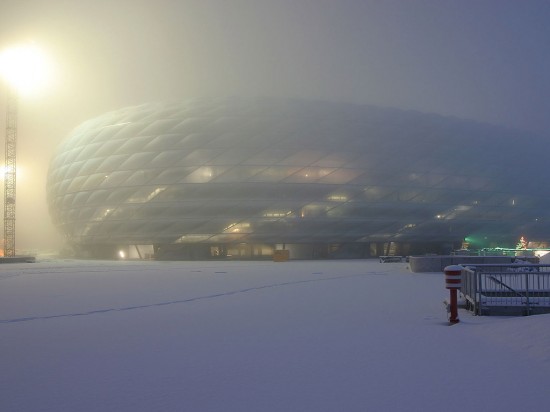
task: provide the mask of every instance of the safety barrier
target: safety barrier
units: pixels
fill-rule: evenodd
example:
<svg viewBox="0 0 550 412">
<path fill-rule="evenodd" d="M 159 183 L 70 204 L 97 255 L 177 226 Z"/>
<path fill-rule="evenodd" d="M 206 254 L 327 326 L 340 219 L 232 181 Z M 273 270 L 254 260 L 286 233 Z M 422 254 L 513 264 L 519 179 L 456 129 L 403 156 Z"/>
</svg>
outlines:
<svg viewBox="0 0 550 412">
<path fill-rule="evenodd" d="M 550 313 L 550 265 L 534 264 L 527 262 L 519 262 L 514 264 L 502 265 L 463 265 L 461 293 L 465 299 L 467 307 L 477 315 L 526 315 L 546 313 Z"/>
</svg>

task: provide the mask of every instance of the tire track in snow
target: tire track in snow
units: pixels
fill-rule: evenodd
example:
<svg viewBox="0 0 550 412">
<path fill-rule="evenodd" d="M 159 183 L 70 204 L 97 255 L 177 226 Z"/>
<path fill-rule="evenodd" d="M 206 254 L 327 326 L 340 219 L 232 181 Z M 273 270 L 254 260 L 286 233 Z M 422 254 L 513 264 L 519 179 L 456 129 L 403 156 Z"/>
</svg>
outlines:
<svg viewBox="0 0 550 412">
<path fill-rule="evenodd" d="M 141 305 L 130 306 L 118 308 L 99 309 L 85 312 L 52 315 L 40 316 L 33 316 L 9 319 L 1 319 L 0 324 L 19 323 L 40 320 L 46 320 L 62 318 L 67 318 L 83 316 L 88 316 L 113 312 L 120 312 L 180 304 L 229 296 L 266 289 L 294 285 L 316 282 L 368 276 L 377 275 L 386 275 L 390 272 L 370 272 L 362 274 L 356 274 L 330 277 L 278 283 L 271 284 L 247 288 L 190 298 L 186 299 L 163 302 Z"/>
</svg>

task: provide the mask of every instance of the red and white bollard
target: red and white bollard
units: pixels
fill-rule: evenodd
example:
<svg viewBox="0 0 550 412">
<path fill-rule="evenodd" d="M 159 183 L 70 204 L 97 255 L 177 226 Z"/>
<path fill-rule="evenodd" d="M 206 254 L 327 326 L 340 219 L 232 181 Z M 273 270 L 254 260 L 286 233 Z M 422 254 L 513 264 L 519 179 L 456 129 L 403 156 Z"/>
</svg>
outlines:
<svg viewBox="0 0 550 412">
<path fill-rule="evenodd" d="M 451 265 L 444 268 L 446 288 L 450 290 L 450 314 L 449 321 L 451 324 L 455 324 L 459 322 L 458 315 L 458 301 L 457 297 L 458 291 L 462 285 L 462 271 L 463 267 L 458 265 Z"/>
</svg>

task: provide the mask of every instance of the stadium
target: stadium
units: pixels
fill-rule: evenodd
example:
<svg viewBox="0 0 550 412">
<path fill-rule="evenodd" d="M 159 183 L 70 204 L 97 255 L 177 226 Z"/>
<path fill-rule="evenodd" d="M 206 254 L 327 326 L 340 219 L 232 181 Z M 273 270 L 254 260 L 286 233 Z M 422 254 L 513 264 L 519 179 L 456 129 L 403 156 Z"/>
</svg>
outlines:
<svg viewBox="0 0 550 412">
<path fill-rule="evenodd" d="M 47 189 L 50 214 L 75 256 L 102 258 L 211 259 L 271 259 L 276 250 L 288 250 L 291 259 L 360 258 L 392 254 L 446 253 L 464 247 L 513 247 L 521 236 L 540 243 L 550 241 L 550 190 L 543 175 L 550 146 L 548 140 L 532 134 L 456 118 L 372 106 L 300 100 L 272 99 L 207 98 L 174 102 L 151 103 L 116 110 L 87 121 L 74 129 L 58 148 L 49 167 Z"/>
</svg>

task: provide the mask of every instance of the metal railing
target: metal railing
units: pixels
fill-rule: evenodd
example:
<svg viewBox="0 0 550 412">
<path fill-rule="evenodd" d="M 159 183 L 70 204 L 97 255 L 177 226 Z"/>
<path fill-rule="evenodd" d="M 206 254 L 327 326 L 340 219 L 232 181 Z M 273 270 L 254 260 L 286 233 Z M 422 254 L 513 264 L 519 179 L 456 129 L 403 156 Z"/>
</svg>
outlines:
<svg viewBox="0 0 550 412">
<path fill-rule="evenodd" d="M 532 264 L 524 261 L 512 264 L 502 265 L 487 264 L 481 265 L 463 265 L 462 276 L 462 287 L 460 291 L 466 301 L 467 307 L 477 315 L 497 314 L 502 315 L 525 315 L 545 313 L 550 313 L 550 265 Z"/>
</svg>

